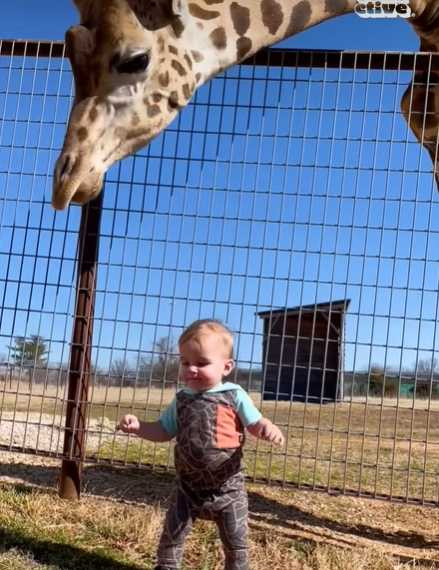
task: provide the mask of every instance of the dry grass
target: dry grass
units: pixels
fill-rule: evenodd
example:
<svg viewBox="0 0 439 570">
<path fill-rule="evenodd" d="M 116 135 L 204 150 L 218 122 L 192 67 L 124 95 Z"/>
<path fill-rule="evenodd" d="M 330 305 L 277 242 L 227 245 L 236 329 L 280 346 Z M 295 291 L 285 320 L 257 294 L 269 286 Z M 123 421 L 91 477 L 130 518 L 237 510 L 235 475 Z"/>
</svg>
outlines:
<svg viewBox="0 0 439 570">
<path fill-rule="evenodd" d="M 427 501 L 437 501 L 439 493 L 439 401 L 368 398 L 318 406 L 294 402 L 261 402 L 259 394 L 252 394 L 253 399 L 266 415 L 278 423 L 288 436 L 288 446 L 279 452 L 262 443 L 248 440 L 246 447 L 246 470 L 254 480 L 278 479 L 292 483 L 382 495 L 417 498 Z M 100 423 L 88 439 L 90 452 L 99 458 L 123 460 L 134 463 L 150 463 L 167 466 L 172 463 L 172 454 L 167 446 L 155 446 L 116 435 L 114 429 L 116 421 L 124 412 L 133 411 L 142 418 L 156 419 L 161 408 L 171 401 L 174 395 L 174 389 L 143 388 L 139 389 L 93 387 L 90 392 L 90 417 Z M 46 413 L 55 419 L 48 424 L 63 426 L 64 392 L 54 387 L 13 382 L 0 387 L 0 402 L 4 420 L 9 410 L 15 409 L 21 414 L 19 422 L 36 421 L 29 414 Z"/>
<path fill-rule="evenodd" d="M 4 453 L 0 473 L 0 569 L 8 570 L 54 570 L 61 569 L 152 570 L 156 547 L 173 478 L 166 473 L 159 475 L 143 470 L 106 468 L 88 465 L 84 471 L 85 492 L 80 502 L 70 502 L 59 499 L 53 485 L 58 472 L 58 462 Z M 249 484 L 251 569 L 256 570 L 389 570 L 439 568 L 438 540 L 439 530 L 439 513 L 434 509 L 341 496 L 331 496 L 315 493 Z M 219 570 L 223 568 L 223 558 L 215 526 L 198 520 L 185 547 L 184 570 Z"/>
</svg>

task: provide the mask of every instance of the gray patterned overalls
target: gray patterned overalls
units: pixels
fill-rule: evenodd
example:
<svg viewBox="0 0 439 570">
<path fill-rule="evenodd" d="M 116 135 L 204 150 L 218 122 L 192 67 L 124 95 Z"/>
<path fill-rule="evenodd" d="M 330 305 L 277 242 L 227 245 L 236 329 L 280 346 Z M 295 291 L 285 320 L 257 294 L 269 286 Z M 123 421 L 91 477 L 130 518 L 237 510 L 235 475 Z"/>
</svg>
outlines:
<svg viewBox="0 0 439 570">
<path fill-rule="evenodd" d="M 178 392 L 176 404 L 178 432 L 176 437 L 175 456 L 175 464 L 177 475 L 176 485 L 166 517 L 158 551 L 158 565 L 155 570 L 172 570 L 180 568 L 184 541 L 196 518 L 212 520 L 217 524 L 224 549 L 226 570 L 248 570 L 248 547 L 247 543 L 248 515 L 248 507 L 243 474 L 241 470 L 242 447 L 244 440 L 244 430 L 236 410 L 234 390 L 220 392 L 188 394 L 184 392 Z"/>
</svg>

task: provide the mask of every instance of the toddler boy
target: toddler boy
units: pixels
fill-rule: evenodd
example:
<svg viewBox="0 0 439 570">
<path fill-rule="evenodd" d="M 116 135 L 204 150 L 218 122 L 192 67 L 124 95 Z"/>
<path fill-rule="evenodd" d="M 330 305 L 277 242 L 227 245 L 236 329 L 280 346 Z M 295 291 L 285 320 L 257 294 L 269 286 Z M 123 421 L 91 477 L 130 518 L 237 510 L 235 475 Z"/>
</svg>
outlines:
<svg viewBox="0 0 439 570">
<path fill-rule="evenodd" d="M 217 524 L 224 549 L 226 570 L 249 570 L 247 537 L 248 529 L 248 507 L 243 474 L 241 468 L 242 448 L 244 441 L 244 427 L 254 436 L 278 445 L 284 445 L 283 433 L 269 420 L 261 415 L 246 392 L 238 384 L 222 381 L 234 370 L 233 335 L 220 321 L 206 319 L 194 322 L 183 332 L 178 343 L 181 360 L 181 379 L 185 385 L 156 422 L 143 422 L 129 414 L 122 417 L 118 427 L 123 431 L 156 442 L 169 441 L 176 436 L 175 459 L 177 482 L 167 514 L 158 550 L 158 564 L 155 570 L 174 570 L 180 568 L 184 541 L 196 518 L 212 520 Z"/>
</svg>

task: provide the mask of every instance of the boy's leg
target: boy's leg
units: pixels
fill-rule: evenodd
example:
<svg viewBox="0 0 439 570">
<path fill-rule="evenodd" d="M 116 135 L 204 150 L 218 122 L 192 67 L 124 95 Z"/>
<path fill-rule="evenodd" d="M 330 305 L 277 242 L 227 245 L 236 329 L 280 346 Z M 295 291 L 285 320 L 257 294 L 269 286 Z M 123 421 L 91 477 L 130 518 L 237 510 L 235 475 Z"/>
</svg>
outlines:
<svg viewBox="0 0 439 570">
<path fill-rule="evenodd" d="M 243 487 L 237 498 L 224 509 L 215 516 L 223 546 L 225 555 L 225 570 L 249 570 L 248 543 L 248 503 L 246 491 Z"/>
<path fill-rule="evenodd" d="M 180 568 L 183 551 L 184 541 L 191 529 L 194 520 L 190 501 L 186 495 L 177 487 L 172 496 L 170 505 L 166 514 L 164 526 L 160 540 L 157 555 L 157 563 L 156 570 L 175 570 Z"/>
</svg>

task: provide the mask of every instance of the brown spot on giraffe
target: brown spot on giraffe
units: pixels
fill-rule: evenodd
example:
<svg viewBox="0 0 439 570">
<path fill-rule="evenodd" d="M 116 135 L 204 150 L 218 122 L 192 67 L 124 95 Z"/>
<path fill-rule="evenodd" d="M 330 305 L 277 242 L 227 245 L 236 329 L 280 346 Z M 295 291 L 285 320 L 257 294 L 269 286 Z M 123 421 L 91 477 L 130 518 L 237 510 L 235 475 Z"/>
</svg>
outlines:
<svg viewBox="0 0 439 570">
<path fill-rule="evenodd" d="M 163 96 L 162 95 L 161 93 L 156 92 L 152 94 L 152 98 L 155 104 L 161 101 Z"/>
<path fill-rule="evenodd" d="M 178 49 L 174 46 L 173 45 L 169 45 L 168 48 L 169 52 L 174 55 L 178 55 Z"/>
<path fill-rule="evenodd" d="M 264 26 L 268 29 L 269 33 L 273 35 L 276 34 L 284 19 L 281 5 L 275 0 L 262 0 L 261 4 L 262 18 Z"/>
<path fill-rule="evenodd" d="M 165 42 L 163 37 L 159 36 L 157 41 L 158 51 L 161 53 L 165 51 Z"/>
<path fill-rule="evenodd" d="M 250 38 L 244 37 L 242 37 L 237 40 L 236 44 L 237 48 L 237 58 L 239 61 L 241 60 L 248 54 L 252 47 L 252 42 Z"/>
<path fill-rule="evenodd" d="M 190 70 L 193 66 L 192 60 L 186 52 L 184 55 L 184 58 Z"/>
<path fill-rule="evenodd" d="M 161 86 L 163 87 L 167 87 L 169 84 L 170 79 L 168 70 L 158 75 L 158 80 Z"/>
<path fill-rule="evenodd" d="M 339 14 L 347 9 L 347 1 L 345 0 L 325 0 L 325 12 L 331 14 Z"/>
<path fill-rule="evenodd" d="M 220 49 L 225 49 L 227 46 L 227 39 L 225 29 L 222 27 L 218 27 L 220 28 L 217 28 L 211 32 L 210 36 L 209 36 L 215 48 Z"/>
<path fill-rule="evenodd" d="M 197 18 L 204 20 L 210 20 L 218 18 L 220 16 L 220 12 L 216 11 L 202 9 L 199 5 L 190 2 L 189 6 L 189 10 L 190 14 Z"/>
<path fill-rule="evenodd" d="M 168 101 L 168 105 L 169 109 L 174 110 L 179 108 L 180 106 L 179 99 L 177 91 L 172 91 L 170 94 Z"/>
<path fill-rule="evenodd" d="M 186 100 L 188 100 L 191 98 L 192 92 L 190 87 L 189 84 L 185 83 L 182 88 L 183 94 Z"/>
<path fill-rule="evenodd" d="M 85 127 L 80 127 L 77 132 L 77 136 L 79 141 L 82 142 L 87 139 L 88 135 L 88 129 Z"/>
<path fill-rule="evenodd" d="M 195 62 L 199 63 L 199 62 L 203 61 L 204 57 L 202 53 L 198 51 L 194 50 L 192 50 L 191 53 L 193 58 Z"/>
<path fill-rule="evenodd" d="M 159 106 L 157 105 L 147 105 L 147 114 L 150 118 L 160 114 L 161 110 Z"/>
<path fill-rule="evenodd" d="M 89 120 L 92 122 L 94 122 L 96 119 L 98 115 L 98 111 L 96 107 L 92 107 L 92 108 L 89 113 Z"/>
<path fill-rule="evenodd" d="M 308 0 L 302 0 L 292 9 L 290 20 L 287 29 L 286 37 L 294 34 L 304 30 L 309 22 L 311 15 L 311 8 L 310 4 Z"/>
<path fill-rule="evenodd" d="M 177 60 L 172 60 L 171 65 L 177 72 L 181 77 L 185 76 L 187 73 L 187 72 L 183 65 Z"/>
<path fill-rule="evenodd" d="M 241 36 L 245 35 L 250 25 L 250 10 L 246 7 L 240 6 L 237 2 L 233 2 L 230 7 L 230 11 L 233 24 L 235 30 L 238 35 Z"/>
</svg>

